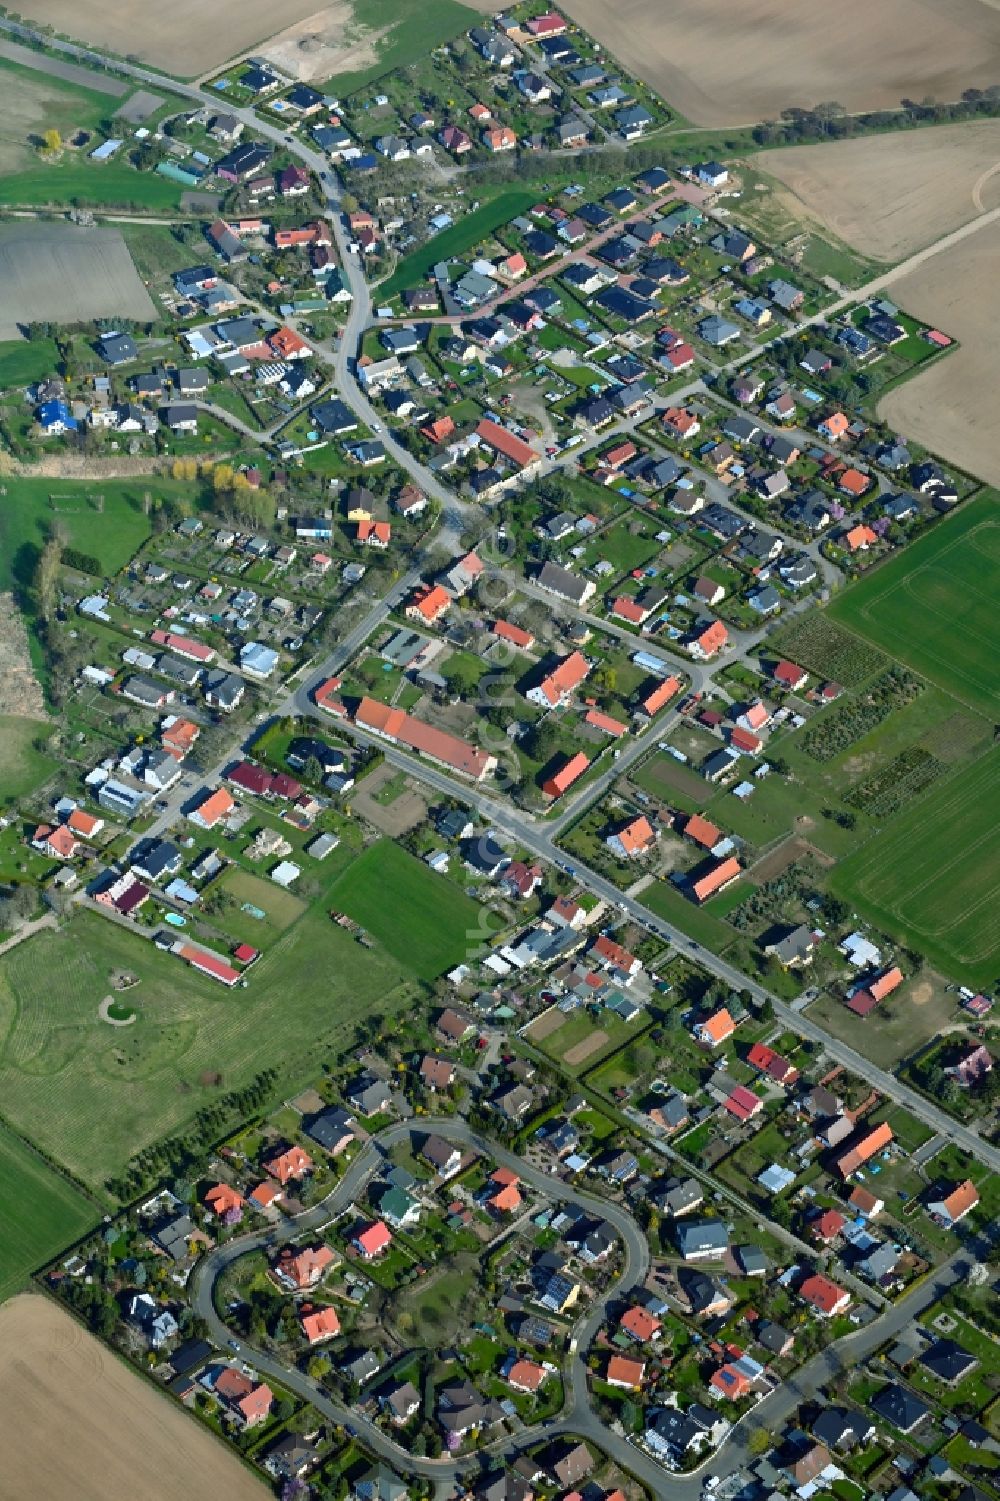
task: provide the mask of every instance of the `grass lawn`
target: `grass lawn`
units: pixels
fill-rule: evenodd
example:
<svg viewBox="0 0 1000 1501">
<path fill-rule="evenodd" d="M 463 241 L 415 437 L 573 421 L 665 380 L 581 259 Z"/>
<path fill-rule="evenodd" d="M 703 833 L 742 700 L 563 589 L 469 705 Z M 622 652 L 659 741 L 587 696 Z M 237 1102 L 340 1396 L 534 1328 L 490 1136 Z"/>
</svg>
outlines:
<svg viewBox="0 0 1000 1501">
<path fill-rule="evenodd" d="M 821 994 L 808 1008 L 808 1016 L 835 1036 L 857 1048 L 878 1068 L 891 1069 L 939 1033 L 940 1028 L 955 1019 L 955 1009 L 948 996 L 936 997 L 929 1005 L 915 1006 L 910 1003 L 908 986 L 885 1003 L 867 1019 L 861 1019 L 848 1009 L 840 995 Z M 912 1145 L 904 1123 L 905 1146 L 911 1150 L 920 1145 L 919 1139 Z"/>
<path fill-rule="evenodd" d="M 976 499 L 838 596 L 827 611 L 835 620 L 893 654 L 976 709 L 995 717 L 1000 696 L 1000 655 L 996 652 L 995 603 L 1000 584 L 1000 494 L 989 490 Z"/>
<path fill-rule="evenodd" d="M 89 913 L 81 913 L 59 931 L 39 933 L 0 958 L 0 1098 L 10 1123 L 95 1190 L 141 1148 L 184 1125 L 200 1107 L 251 1080 L 265 1066 L 280 1070 L 280 1090 L 290 1092 L 315 1077 L 327 1041 L 342 1047 L 345 1033 L 366 1013 L 390 1014 L 412 1000 L 412 968 L 378 949 L 366 950 L 317 908 L 310 911 L 265 952 L 252 971 L 247 988 L 230 993 L 142 938 Z M 140 1019 L 126 1030 L 102 1024 L 96 1013 L 115 969 L 129 969 L 141 978 L 128 997 Z M 53 1004 L 54 976 L 58 977 L 58 1004 Z"/>
<path fill-rule="evenodd" d="M 673 924 L 716 953 L 721 954 L 736 938 L 734 930 L 714 916 L 707 908 L 698 906 L 684 896 L 669 882 L 654 881 L 640 893 L 638 900 L 654 914 Z M 747 894 L 746 882 L 736 886 Z"/>
<path fill-rule="evenodd" d="M 464 214 L 454 225 L 433 237 L 429 242 L 403 258 L 390 278 L 377 288 L 377 296 L 383 300 L 422 282 L 435 264 L 461 256 L 498 228 L 537 202 L 537 194 L 525 189 L 512 189 L 501 194 L 472 213 Z"/>
<path fill-rule="evenodd" d="M 53 1170 L 12 1132 L 0 1127 L 0 1200 L 5 1205 L 0 1221 L 0 1302 L 19 1290 L 32 1272 L 91 1228 L 98 1218 L 98 1211 L 81 1193 Z"/>
<path fill-rule="evenodd" d="M 41 750 L 36 749 L 35 741 L 50 734 L 52 727 L 44 722 L 20 716 L 0 716 L 0 804 L 13 801 L 42 783 L 55 770 L 56 764 Z"/>
<path fill-rule="evenodd" d="M 390 840 L 383 840 L 369 847 L 328 892 L 330 906 L 348 914 L 363 926 L 400 963 L 428 983 L 477 950 L 491 933 L 485 910 L 456 887 Z"/>
<path fill-rule="evenodd" d="M 237 940 L 251 943 L 255 947 L 260 947 L 280 936 L 306 909 L 306 904 L 290 891 L 285 890 L 271 881 L 233 867 L 224 877 L 224 888 L 238 906 L 213 919 Z M 263 920 L 242 910 L 244 904 L 266 912 Z"/>
<path fill-rule="evenodd" d="M 994 983 L 1000 958 L 1000 931 L 990 917 L 1000 898 L 1000 845 L 993 835 L 1000 812 L 1000 752 L 996 748 L 942 782 L 889 823 L 888 828 L 835 868 L 831 875 L 831 887 L 870 919 L 911 944 L 951 976 L 977 987 Z"/>
<path fill-rule="evenodd" d="M 18 340 L 0 341 L 0 389 L 22 386 L 54 373 L 59 360 L 54 341 L 46 338 L 32 341 Z"/>
</svg>

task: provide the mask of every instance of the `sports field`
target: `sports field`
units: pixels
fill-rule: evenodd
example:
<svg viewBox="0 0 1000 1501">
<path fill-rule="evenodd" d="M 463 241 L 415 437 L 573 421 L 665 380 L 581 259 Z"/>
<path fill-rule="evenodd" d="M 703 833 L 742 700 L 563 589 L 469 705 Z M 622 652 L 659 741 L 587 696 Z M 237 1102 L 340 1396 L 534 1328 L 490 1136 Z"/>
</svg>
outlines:
<svg viewBox="0 0 1000 1501">
<path fill-rule="evenodd" d="M 53 525 L 59 524 L 70 547 L 97 558 L 106 574 L 117 572 L 151 533 L 150 519 L 142 512 L 141 497 L 148 488 L 155 496 L 168 488 L 175 494 L 181 487 L 172 482 L 142 478 L 135 481 L 103 480 L 90 482 L 14 477 L 5 479 L 6 495 L 0 508 L 0 591 L 23 589 L 31 583 L 38 555 Z"/>
<path fill-rule="evenodd" d="M 356 920 L 393 956 L 427 982 L 434 979 L 478 949 L 489 937 L 491 929 L 485 925 L 486 910 L 447 880 L 388 839 L 369 847 L 328 892 L 330 906 Z"/>
<path fill-rule="evenodd" d="M 1000 929 L 995 918 L 1000 906 L 1000 842 L 995 835 L 1000 819 L 1000 749 L 993 749 L 908 808 L 831 873 L 831 888 L 875 922 L 910 943 L 949 976 L 977 987 L 992 985 L 1000 972 Z"/>
<path fill-rule="evenodd" d="M 282 1087 L 299 1087 L 318 1072 L 326 1040 L 342 1042 L 357 1020 L 373 1009 L 388 1015 L 405 1001 L 415 965 L 363 947 L 315 907 L 269 947 L 253 969 L 248 987 L 230 992 L 137 936 L 91 913 L 80 913 L 61 930 L 40 932 L 0 958 L 0 1099 L 6 1119 L 96 1192 L 141 1148 L 183 1126 L 200 1108 L 269 1067 L 279 1069 Z M 139 1014 L 134 1025 L 117 1029 L 98 1019 L 100 1003 L 109 993 L 111 971 L 124 969 L 141 977 L 127 997 Z M 441 926 L 442 914 L 435 907 L 431 920 Z"/>
<path fill-rule="evenodd" d="M 0 1202 L 4 1206 L 0 1218 L 0 1302 L 23 1286 L 29 1276 L 64 1247 L 74 1242 L 97 1222 L 100 1212 L 75 1188 L 51 1168 L 13 1133 L 0 1126 Z"/>
<path fill-rule="evenodd" d="M 972 707 L 995 718 L 1000 710 L 1000 653 L 997 649 L 996 601 L 1000 592 L 1000 496 L 990 490 L 929 532 L 883 567 L 877 568 L 834 600 L 827 613 L 940 685 Z"/>
</svg>

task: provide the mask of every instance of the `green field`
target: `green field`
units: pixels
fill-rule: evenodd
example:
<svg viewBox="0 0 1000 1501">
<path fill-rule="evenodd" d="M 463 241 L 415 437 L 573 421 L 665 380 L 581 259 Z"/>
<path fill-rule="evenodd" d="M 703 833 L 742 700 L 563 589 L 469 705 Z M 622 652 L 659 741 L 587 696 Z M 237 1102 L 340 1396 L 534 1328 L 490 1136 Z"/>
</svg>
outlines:
<svg viewBox="0 0 1000 1501">
<path fill-rule="evenodd" d="M 831 873 L 831 887 L 871 919 L 916 948 L 948 975 L 976 987 L 995 983 L 1000 965 L 1000 930 L 995 919 L 1000 899 L 1000 843 L 995 836 L 1000 814 L 1000 750 L 993 749 L 977 761 L 957 772 L 907 809 Z"/>
<path fill-rule="evenodd" d="M 126 162 L 91 163 L 87 158 L 71 161 L 52 164 L 40 162 L 32 168 L 0 177 L 0 205 L 31 207 L 75 205 L 81 207 L 132 207 L 174 211 L 179 205 L 182 186 L 150 171 L 138 172 Z"/>
<path fill-rule="evenodd" d="M 91 1228 L 98 1218 L 98 1211 L 81 1193 L 52 1169 L 23 1142 L 5 1128 L 0 1127 L 0 1202 L 4 1206 L 0 1218 L 0 1302 L 18 1291 L 36 1269 Z"/>
<path fill-rule="evenodd" d="M 59 358 L 54 341 L 50 339 L 40 339 L 31 341 L 19 340 L 0 341 L 0 389 L 23 386 L 53 374 L 56 370 Z"/>
<path fill-rule="evenodd" d="M 460 257 L 496 230 L 537 202 L 538 194 L 525 189 L 509 189 L 472 213 L 463 215 L 453 226 L 436 235 L 426 244 L 402 259 L 389 279 L 378 287 L 378 293 L 385 300 L 405 289 L 419 285 L 437 262 Z"/>
<path fill-rule="evenodd" d="M 0 804 L 6 804 L 15 800 L 39 785 L 56 769 L 56 763 L 34 745 L 37 739 L 50 735 L 53 727 L 45 722 L 19 716 L 0 716 Z"/>
<path fill-rule="evenodd" d="M 350 94 L 370 85 L 390 71 L 411 63 L 414 59 L 447 42 L 479 23 L 481 15 L 455 0 L 364 0 L 364 34 L 381 34 L 375 44 L 376 61 L 367 68 L 339 72 L 325 85 L 326 91 L 342 95 Z"/>
<path fill-rule="evenodd" d="M 1000 587 L 1000 494 L 989 490 L 844 592 L 829 607 L 828 614 L 937 683 L 975 709 L 996 717 L 1000 706 L 1000 654 L 997 650 L 996 602 Z"/>
<path fill-rule="evenodd" d="M 165 488 L 163 480 L 143 477 L 133 481 L 107 480 L 88 482 L 14 477 L 4 480 L 6 493 L 0 500 L 0 591 L 24 589 L 31 584 L 38 555 L 53 525 L 57 523 L 66 535 L 68 546 L 97 558 L 106 574 L 116 573 L 128 561 L 151 532 L 150 520 L 142 511 L 141 499 L 147 489 L 155 496 Z M 96 509 L 95 496 L 103 495 L 103 510 Z"/>
<path fill-rule="evenodd" d="M 429 982 L 476 951 L 490 936 L 485 909 L 398 845 L 386 839 L 368 848 L 328 892 L 330 906 L 355 919 L 399 961 L 422 979 Z"/>
<path fill-rule="evenodd" d="M 280 1088 L 299 1088 L 319 1072 L 324 1041 L 344 1042 L 349 1030 L 367 1013 L 389 1014 L 413 993 L 403 984 L 415 967 L 360 945 L 316 907 L 294 924 L 255 964 L 247 988 L 229 992 L 140 937 L 89 913 L 80 913 L 62 930 L 41 932 L 0 958 L 0 1102 L 12 1125 L 96 1191 L 144 1146 L 186 1124 L 197 1110 L 271 1066 L 280 1072 Z M 97 1009 L 109 990 L 112 970 L 134 971 L 141 983 L 127 994 L 140 1019 L 126 1030 L 100 1022 Z"/>
<path fill-rule="evenodd" d="M 213 920 L 225 929 L 236 941 L 249 943 L 255 947 L 262 947 L 272 942 L 297 920 L 307 909 L 306 904 L 291 891 L 286 890 L 271 881 L 234 867 L 223 877 L 223 888 L 237 905 Z M 242 910 L 245 903 L 265 912 L 264 920 Z"/>
</svg>

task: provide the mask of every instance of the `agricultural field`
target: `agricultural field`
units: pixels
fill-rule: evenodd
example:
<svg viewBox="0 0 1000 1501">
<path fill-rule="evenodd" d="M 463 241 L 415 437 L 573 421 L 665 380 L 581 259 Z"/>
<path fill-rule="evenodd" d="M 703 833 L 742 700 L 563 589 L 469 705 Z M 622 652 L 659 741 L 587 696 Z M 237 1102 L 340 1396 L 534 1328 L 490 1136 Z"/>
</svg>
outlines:
<svg viewBox="0 0 1000 1501">
<path fill-rule="evenodd" d="M 832 619 L 865 637 L 937 683 L 974 709 L 996 718 L 1000 704 L 1000 663 L 996 648 L 996 601 L 1000 585 L 1000 495 L 988 491 L 838 596 L 826 612 Z"/>
<path fill-rule="evenodd" d="M 821 678 L 835 681 L 847 688 L 856 687 L 890 665 L 885 656 L 854 635 L 839 628 L 826 613 L 816 611 L 780 629 L 768 638 L 768 651 L 782 654 Z"/>
<path fill-rule="evenodd" d="M 877 924 L 917 949 L 947 974 L 975 987 L 994 985 L 1000 970 L 1000 931 L 993 920 L 1000 897 L 1000 847 L 994 835 L 1000 815 L 1000 751 L 994 749 L 956 773 L 899 815 L 889 826 L 832 871 L 831 888 Z"/>
<path fill-rule="evenodd" d="M 116 316 L 149 321 L 156 317 L 155 307 L 137 274 L 121 230 L 27 221 L 0 225 L 0 306 L 7 310 L 0 326 L 0 338 L 16 338 L 18 325 L 40 320 L 71 323 Z M 16 195 L 6 201 L 18 201 Z"/>
<path fill-rule="evenodd" d="M 251 52 L 270 57 L 300 77 L 317 79 L 345 74 L 354 88 L 476 24 L 476 11 L 453 0 L 434 0 L 421 7 L 412 0 L 401 6 L 393 0 L 366 0 L 361 21 L 354 14 L 359 7 L 347 0 L 336 0 L 317 9 L 316 0 L 286 0 L 277 16 L 272 0 L 223 0 L 207 24 L 199 0 L 179 0 L 169 13 L 145 9 L 140 14 L 115 12 L 99 0 L 79 0 L 69 21 L 63 0 L 32 0 L 22 16 L 64 32 L 69 26 L 73 37 L 120 56 L 129 55 L 180 78 L 208 76 L 228 60 Z M 275 34 L 276 19 L 285 28 Z"/>
<path fill-rule="evenodd" d="M 173 1501 L 181 1493 L 190 1501 L 213 1501 L 222 1494 L 230 1501 L 263 1501 L 268 1493 L 228 1447 L 82 1328 L 66 1310 L 44 1296 L 24 1294 L 0 1309 L 0 1400 L 4 1413 L 4 1488 L 10 1496 L 34 1491 L 52 1501 L 127 1501 L 139 1495 L 146 1501 Z M 41 1441 L 42 1427 L 59 1441 Z"/>
<path fill-rule="evenodd" d="M 778 117 L 783 110 L 837 100 L 847 111 L 897 107 L 903 98 L 957 100 L 967 87 L 996 84 L 996 60 L 1000 39 L 1000 13 L 986 0 L 951 0 L 947 6 L 928 6 L 921 0 L 842 0 L 833 28 L 826 0 L 798 0 L 791 6 L 768 0 L 751 0 L 734 10 L 730 0 L 675 0 L 666 11 L 660 0 L 623 0 L 611 7 L 603 0 L 572 0 L 563 8 L 687 119 L 702 126 L 741 125 Z M 850 37 L 850 66 L 845 68 L 844 37 Z"/>
<path fill-rule="evenodd" d="M 819 224 L 865 255 L 884 262 L 898 262 L 1000 202 L 1000 176 L 992 171 L 1000 157 L 1000 121 L 986 120 L 768 151 L 761 161 L 770 177 L 779 181 L 776 198 L 787 206 L 793 218 Z"/>
<path fill-rule="evenodd" d="M 384 301 L 406 289 L 415 287 L 425 280 L 432 267 L 440 261 L 460 257 L 501 226 L 520 214 L 537 201 L 537 194 L 525 189 L 512 189 L 502 193 L 472 213 L 464 214 L 454 225 L 435 236 L 426 244 L 404 257 L 388 280 L 379 286 L 379 295 Z"/>
<path fill-rule="evenodd" d="M 931 258 L 892 285 L 892 297 L 905 311 L 947 332 L 960 346 L 944 360 L 888 392 L 878 403 L 877 415 L 894 429 L 991 484 L 1000 485 L 1000 435 L 992 399 L 996 373 L 996 352 L 992 332 L 1000 318 L 1000 285 L 994 271 L 1000 251 L 1000 226 L 990 222 L 955 246 L 948 254 Z"/>
<path fill-rule="evenodd" d="M 137 935 L 83 912 L 61 930 L 41 932 L 0 958 L 0 1098 L 12 1127 L 30 1133 L 41 1149 L 98 1192 L 137 1150 L 180 1127 L 218 1094 L 248 1083 L 263 1067 L 276 1067 L 290 1088 L 315 1075 L 323 1044 L 338 1039 L 373 1009 L 384 1015 L 405 1002 L 414 968 L 378 949 L 367 950 L 315 908 L 266 950 L 254 968 L 247 988 L 230 993 Z M 121 969 L 137 974 L 140 983 L 127 994 L 138 1020 L 127 1028 L 112 1028 L 98 1018 L 98 1007 L 110 991 L 110 976 Z M 60 1004 L 52 1005 L 52 974 L 60 976 Z"/>
<path fill-rule="evenodd" d="M 100 1212 L 83 1194 L 44 1162 L 27 1144 L 0 1126 L 0 1197 L 5 1207 L 0 1223 L 0 1303 L 21 1288 L 29 1276 L 63 1248 L 85 1234 L 97 1221 Z"/>
<path fill-rule="evenodd" d="M 384 840 L 368 848 L 328 892 L 329 905 L 356 920 L 400 963 L 428 983 L 477 950 L 492 934 L 485 909 L 399 846 Z"/>
</svg>

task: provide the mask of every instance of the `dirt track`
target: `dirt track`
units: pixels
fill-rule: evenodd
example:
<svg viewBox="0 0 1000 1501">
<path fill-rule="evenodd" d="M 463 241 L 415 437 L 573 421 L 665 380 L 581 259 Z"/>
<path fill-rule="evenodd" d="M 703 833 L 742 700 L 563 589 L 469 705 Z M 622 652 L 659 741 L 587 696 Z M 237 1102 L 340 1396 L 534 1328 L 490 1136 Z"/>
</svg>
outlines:
<svg viewBox="0 0 1000 1501">
<path fill-rule="evenodd" d="M 783 109 L 836 101 L 848 110 L 897 107 L 903 98 L 956 100 L 967 87 L 1000 84 L 1000 11 L 988 0 L 841 0 L 833 7 L 825 0 L 692 0 L 569 0 L 561 7 L 599 38 L 620 61 L 657 90 L 682 114 L 698 125 L 744 124 L 777 117 Z"/>
<path fill-rule="evenodd" d="M 4 1435 L 0 1493 L 1 1498 L 36 1496 L 51 1501 L 187 1501 L 264 1501 L 268 1493 L 223 1445 L 165 1394 L 156 1391 L 78 1326 L 69 1314 L 40 1295 L 22 1294 L 0 1308 L 0 1398 Z"/>
<path fill-rule="evenodd" d="M 807 217 L 864 254 L 885 261 L 898 261 L 1000 202 L 1000 172 L 988 175 L 1000 162 L 1000 121 L 983 121 L 838 142 L 769 151 L 758 159 L 760 168 L 786 186 L 776 192 L 795 218 Z"/>
</svg>

